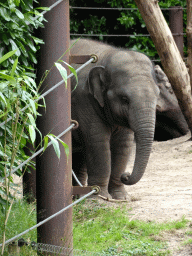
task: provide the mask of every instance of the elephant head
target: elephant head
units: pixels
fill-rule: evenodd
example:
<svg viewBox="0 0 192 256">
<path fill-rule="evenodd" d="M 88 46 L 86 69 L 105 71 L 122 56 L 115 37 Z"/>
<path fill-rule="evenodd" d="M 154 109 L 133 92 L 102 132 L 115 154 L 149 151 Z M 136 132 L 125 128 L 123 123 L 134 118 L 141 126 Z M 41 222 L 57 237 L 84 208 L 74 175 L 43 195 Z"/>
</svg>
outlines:
<svg viewBox="0 0 192 256">
<path fill-rule="evenodd" d="M 157 81 L 158 86 L 160 90 L 160 94 L 158 98 L 157 106 L 156 111 L 156 120 L 155 137 L 154 135 L 155 140 L 160 141 L 164 141 L 166 140 L 176 138 L 185 135 L 189 130 L 187 123 L 182 113 L 180 108 L 176 97 L 173 91 L 168 79 L 166 75 L 160 67 L 160 66 L 156 65 L 154 69 Z"/>
<path fill-rule="evenodd" d="M 117 51 L 113 56 L 106 59 L 102 66 L 96 66 L 90 70 L 87 84 L 89 93 L 93 96 L 100 110 L 101 115 L 105 121 L 111 124 L 117 125 L 129 128 L 134 132 L 136 143 L 136 153 L 134 167 L 131 175 L 128 173 L 123 173 L 121 177 L 122 182 L 127 185 L 132 185 L 138 182 L 143 175 L 147 165 L 150 154 L 154 136 L 156 113 L 156 107 L 159 91 L 155 78 L 154 69 L 152 64 L 148 57 L 143 54 L 131 51 L 123 52 Z"/>
</svg>

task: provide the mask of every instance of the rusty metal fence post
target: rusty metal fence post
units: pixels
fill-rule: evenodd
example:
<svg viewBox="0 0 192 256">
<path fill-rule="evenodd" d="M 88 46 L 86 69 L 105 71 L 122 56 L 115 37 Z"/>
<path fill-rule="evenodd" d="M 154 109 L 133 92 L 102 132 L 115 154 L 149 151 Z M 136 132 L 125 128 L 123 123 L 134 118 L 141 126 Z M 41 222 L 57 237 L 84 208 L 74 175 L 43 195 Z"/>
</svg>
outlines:
<svg viewBox="0 0 192 256">
<path fill-rule="evenodd" d="M 171 7 L 169 11 L 169 26 L 172 33 L 175 34 L 175 33 L 178 34 L 173 36 L 177 46 L 180 52 L 182 58 L 184 57 L 183 46 L 184 41 L 183 36 L 183 8 L 179 6 L 174 6 L 176 7 Z"/>
<path fill-rule="evenodd" d="M 61 157 L 59 161 L 52 146 L 45 151 L 42 155 L 36 158 L 37 197 L 37 220 L 39 222 L 72 203 L 72 183 L 71 172 L 72 166 L 71 161 L 71 134 L 70 132 L 62 139 L 70 146 L 70 156 L 67 162 L 67 160 L 63 147 L 60 147 L 61 151 Z M 38 37 L 44 40 L 45 44 L 41 48 L 38 61 L 38 80 L 39 82 L 44 72 L 52 67 L 57 60 L 69 47 L 69 0 L 63 0 L 60 4 L 50 11 L 45 14 L 45 18 L 49 22 L 45 23 L 45 28 L 40 29 Z M 71 103 L 70 84 L 68 79 L 67 90 L 64 85 L 59 87 L 46 97 L 46 112 L 43 108 L 41 111 L 42 116 L 38 117 L 37 122 L 37 126 L 44 137 L 48 132 L 58 136 L 63 131 L 70 126 L 71 114 Z M 67 209 L 63 214 L 44 224 L 38 228 L 38 243 L 48 244 L 70 248 L 72 248 L 72 209 Z M 44 82 L 40 91 L 44 91 L 50 88 L 62 79 L 62 78 L 55 66 Z M 52 0 L 41 0 L 40 2 L 41 6 L 51 6 L 56 1 Z M 66 54 L 63 58 L 64 61 L 69 62 L 69 54 Z"/>
</svg>

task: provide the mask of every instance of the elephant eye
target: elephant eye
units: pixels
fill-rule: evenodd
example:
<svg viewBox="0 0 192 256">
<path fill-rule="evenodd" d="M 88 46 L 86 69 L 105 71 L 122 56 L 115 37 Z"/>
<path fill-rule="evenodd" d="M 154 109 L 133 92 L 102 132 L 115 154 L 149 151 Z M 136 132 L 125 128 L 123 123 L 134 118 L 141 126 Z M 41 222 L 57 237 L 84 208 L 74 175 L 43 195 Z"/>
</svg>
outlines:
<svg viewBox="0 0 192 256">
<path fill-rule="evenodd" d="M 122 103 L 124 104 L 128 104 L 129 103 L 129 99 L 125 96 L 121 96 L 121 98 L 120 98 Z"/>
</svg>

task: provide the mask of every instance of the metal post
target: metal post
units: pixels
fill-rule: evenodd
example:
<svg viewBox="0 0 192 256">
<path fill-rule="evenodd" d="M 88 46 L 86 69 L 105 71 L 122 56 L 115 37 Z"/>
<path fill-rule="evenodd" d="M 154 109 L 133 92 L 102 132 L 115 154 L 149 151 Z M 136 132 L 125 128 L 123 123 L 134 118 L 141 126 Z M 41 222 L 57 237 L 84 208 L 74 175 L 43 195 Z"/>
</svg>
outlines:
<svg viewBox="0 0 192 256">
<path fill-rule="evenodd" d="M 38 222 L 41 221 L 60 210 L 72 202 L 72 184 L 71 171 L 72 167 L 71 152 L 68 162 L 62 145 L 60 148 L 61 150 L 61 156 L 60 160 L 58 159 L 52 146 L 51 146 L 40 156 L 38 156 L 36 160 L 37 192 L 37 218 Z M 69 0 L 63 0 L 60 4 L 50 11 L 45 14 L 45 18 L 49 22 L 45 23 L 45 28 L 41 29 L 38 36 L 44 40 L 45 44 L 41 48 L 39 55 L 38 66 L 38 82 L 45 71 L 50 69 L 61 55 L 69 48 Z M 58 136 L 63 131 L 70 126 L 71 114 L 71 105 L 70 84 L 68 81 L 67 90 L 64 85 L 59 87 L 46 97 L 46 110 L 42 108 L 41 112 L 42 116 L 38 117 L 37 122 L 37 126 L 44 137 L 48 132 Z M 72 209 L 69 209 L 59 216 L 42 225 L 38 229 L 38 243 L 49 244 L 68 248 L 72 248 Z M 42 85 L 41 90 L 46 91 L 62 79 L 58 71 L 55 66 Z M 56 1 L 52 0 L 41 0 L 40 2 L 41 6 L 50 6 Z M 70 132 L 62 138 L 67 143 L 71 150 L 71 135 Z M 69 56 L 67 53 L 63 58 L 64 61 L 69 62 Z"/>
<path fill-rule="evenodd" d="M 183 50 L 183 45 L 184 41 L 182 33 L 183 33 L 183 8 L 179 6 L 174 6 L 176 7 L 171 7 L 169 11 L 169 26 L 172 33 L 178 33 L 178 35 L 175 35 L 173 36 L 177 46 L 179 50 L 182 57 L 183 59 L 184 55 Z M 175 9 L 172 9 L 173 8 Z"/>
</svg>

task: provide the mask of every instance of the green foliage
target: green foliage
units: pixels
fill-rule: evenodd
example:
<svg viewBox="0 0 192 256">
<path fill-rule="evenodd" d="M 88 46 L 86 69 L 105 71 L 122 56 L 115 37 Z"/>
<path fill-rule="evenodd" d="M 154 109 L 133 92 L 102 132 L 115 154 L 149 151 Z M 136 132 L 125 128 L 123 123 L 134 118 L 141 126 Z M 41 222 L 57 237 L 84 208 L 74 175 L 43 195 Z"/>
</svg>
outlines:
<svg viewBox="0 0 192 256">
<path fill-rule="evenodd" d="M 146 36 L 137 36 L 140 35 L 144 35 L 149 34 L 147 30 L 144 22 L 139 11 L 135 9 L 133 10 L 85 10 L 71 9 L 71 33 L 90 34 L 100 34 L 107 35 L 113 34 L 124 35 L 126 34 L 134 36 L 129 37 L 90 37 L 90 38 L 104 41 L 117 46 L 126 47 L 130 49 L 135 50 L 142 52 L 146 54 L 153 59 L 159 59 L 157 52 L 153 43 L 150 37 Z M 97 7 L 132 8 L 137 8 L 136 4 L 134 0 L 117 0 L 99 1 L 95 0 L 91 2 L 87 0 L 71 0 L 70 3 L 71 6 L 88 7 Z M 160 8 L 168 8 L 174 6 L 181 6 L 186 8 L 186 0 L 171 0 L 167 1 L 158 1 Z M 164 17 L 169 24 L 169 10 L 163 10 Z M 184 28 L 186 25 L 186 10 L 184 10 Z M 186 46 L 186 36 L 184 44 L 185 45 L 184 52 L 187 53 Z"/>
<path fill-rule="evenodd" d="M 34 143 L 35 137 L 35 128 L 36 130 L 35 119 L 38 113 L 37 112 L 38 104 L 33 101 L 39 97 L 35 81 L 24 73 L 19 75 L 16 71 L 19 63 L 19 58 L 16 58 L 10 69 L 4 70 L 0 70 L 0 114 L 1 118 L 0 131 L 1 136 L 0 137 L 0 181 L 3 182 L 0 188 L 0 204 L 1 210 L 5 210 L 7 203 L 7 199 L 12 199 L 9 190 L 10 182 L 12 182 L 12 178 L 10 175 L 11 171 L 28 158 L 25 153 L 24 150 L 27 141 Z M 4 62 L 15 56 L 18 50 L 15 50 L 8 53 L 0 58 L 0 64 L 2 68 Z M 21 170 L 19 170 L 15 173 L 20 176 L 21 174 Z M 20 110 L 28 105 L 28 108 L 24 111 Z M 8 183 L 6 183 L 6 175 L 8 178 Z M 8 121 L 10 117 L 12 120 Z"/>
<path fill-rule="evenodd" d="M 43 27 L 43 21 L 45 20 L 38 10 L 48 8 L 33 8 L 33 0 L 19 1 L 21 0 L 4 0 L 0 2 L 0 89 L 0 116 L 1 120 L 0 133 L 0 180 L 3 184 L 0 189 L 0 208 L 5 210 L 6 200 L 7 196 L 10 200 L 9 186 L 11 186 L 12 180 L 11 176 L 10 176 L 7 184 L 5 184 L 5 176 L 9 175 L 12 170 L 28 158 L 24 150 L 27 142 L 34 143 L 36 135 L 35 130 L 37 130 L 35 123 L 38 105 L 38 104 L 33 101 L 38 98 L 38 89 L 34 80 L 33 79 L 35 76 L 33 66 L 37 62 L 36 57 L 36 53 L 43 41 L 40 39 L 33 36 L 34 30 L 39 27 Z M 29 104 L 29 107 L 24 111 L 19 111 L 24 107 Z M 17 170 L 16 174 L 21 176 L 21 170 Z M 11 117 L 13 121 L 9 121 Z"/>
<path fill-rule="evenodd" d="M 34 76 L 33 72 L 33 65 L 37 63 L 36 54 L 37 50 L 40 48 L 39 44 L 43 44 L 42 40 L 33 36 L 34 29 L 45 26 L 41 23 L 45 20 L 38 10 L 43 8 L 38 8 L 34 9 L 33 4 L 34 0 L 19 1 L 21 0 L 3 0 L 0 4 L 0 57 L 1 57 L 8 52 L 13 50 L 18 49 L 13 58 L 8 59 L 2 63 L 2 67 L 7 69 L 11 69 L 14 59 L 20 56 L 19 61 L 16 69 L 16 73 L 24 73 L 29 76 Z"/>
</svg>

